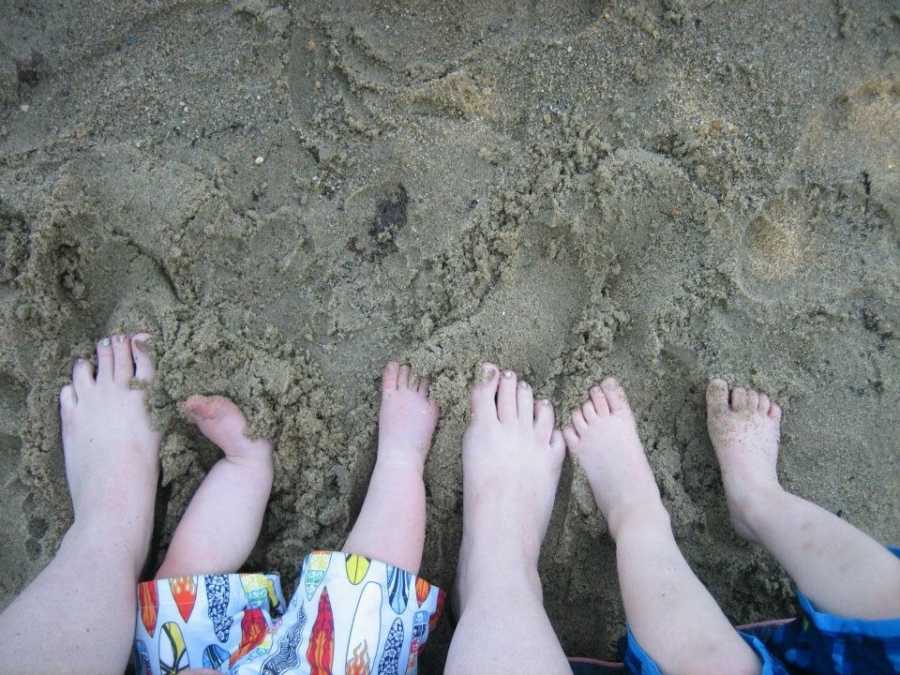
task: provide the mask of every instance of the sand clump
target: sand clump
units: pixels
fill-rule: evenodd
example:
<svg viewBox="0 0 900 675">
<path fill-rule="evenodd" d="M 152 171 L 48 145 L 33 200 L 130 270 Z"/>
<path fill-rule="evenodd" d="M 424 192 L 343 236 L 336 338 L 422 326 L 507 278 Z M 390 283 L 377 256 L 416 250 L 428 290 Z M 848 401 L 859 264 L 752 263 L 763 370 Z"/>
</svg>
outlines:
<svg viewBox="0 0 900 675">
<path fill-rule="evenodd" d="M 897 449 L 900 295 L 898 255 L 896 21 L 877 3 L 840 13 L 833 5 L 675 2 L 609 3 L 413 3 L 290 3 L 255 0 L 229 5 L 198 3 L 80 3 L 65 10 L 34 2 L 0 27 L 0 492 L 2 599 L 6 603 L 51 557 L 70 520 L 55 398 L 75 356 L 89 353 L 96 337 L 118 330 L 149 330 L 160 376 L 148 394 L 154 418 L 165 433 L 152 560 L 158 563 L 187 500 L 218 454 L 180 415 L 177 403 L 193 393 L 229 395 L 245 410 L 255 433 L 275 438 L 276 479 L 262 537 L 247 567 L 279 570 L 289 581 L 306 549 L 341 545 L 361 501 L 374 459 L 378 375 L 387 358 L 405 358 L 430 377 L 443 414 L 426 471 L 429 510 L 424 574 L 445 587 L 452 582 L 461 529 L 460 440 L 468 420 L 467 388 L 482 358 L 516 369 L 564 411 L 579 402 L 591 381 L 614 372 L 626 388 L 684 553 L 732 619 L 741 623 L 792 612 L 790 584 L 771 558 L 739 541 L 731 531 L 703 410 L 704 380 L 715 373 L 766 390 L 786 407 L 781 479 L 789 486 L 887 542 L 900 540 Z M 610 657 L 623 628 L 612 546 L 579 467 L 567 463 L 541 562 L 548 611 L 568 653 Z M 439 672 L 449 636 L 445 621 L 427 653 L 424 672 Z"/>
</svg>

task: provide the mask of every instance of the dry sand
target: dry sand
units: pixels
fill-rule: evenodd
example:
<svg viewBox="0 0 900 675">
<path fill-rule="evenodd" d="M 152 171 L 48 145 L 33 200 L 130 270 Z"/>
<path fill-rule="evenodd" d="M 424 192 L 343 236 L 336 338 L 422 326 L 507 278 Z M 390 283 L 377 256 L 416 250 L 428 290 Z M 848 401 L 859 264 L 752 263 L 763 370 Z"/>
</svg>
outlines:
<svg viewBox="0 0 900 675">
<path fill-rule="evenodd" d="M 54 399 L 75 355 L 89 352 L 95 338 L 114 330 L 151 330 L 160 372 L 151 405 L 166 433 L 153 560 L 158 562 L 186 501 L 217 455 L 177 413 L 175 403 L 192 393 L 224 393 L 248 412 L 256 432 L 277 438 L 277 479 L 262 538 L 249 566 L 277 569 L 289 578 L 307 549 L 340 545 L 359 505 L 374 458 L 376 379 L 385 359 L 403 357 L 431 376 L 444 413 L 427 468 L 428 528 L 424 573 L 443 586 L 451 584 L 461 527 L 460 440 L 467 418 L 466 388 L 480 358 L 515 368 L 566 411 L 596 377 L 615 372 L 626 385 L 685 555 L 733 620 L 741 623 L 791 612 L 790 585 L 771 557 L 738 541 L 729 529 L 718 473 L 705 431 L 702 386 L 713 373 L 766 389 L 786 407 L 781 473 L 787 485 L 885 541 L 900 541 L 898 414 L 900 395 L 900 13 L 892 0 L 792 2 L 697 0 L 498 2 L 217 2 L 0 0 L 0 587 L 4 605 L 51 557 L 70 519 Z M 609 657 L 624 626 L 611 545 L 579 470 L 567 463 L 541 566 L 549 612 L 568 653 Z M 428 653 L 429 670 L 438 671 L 450 632 L 446 621 Z"/>
</svg>

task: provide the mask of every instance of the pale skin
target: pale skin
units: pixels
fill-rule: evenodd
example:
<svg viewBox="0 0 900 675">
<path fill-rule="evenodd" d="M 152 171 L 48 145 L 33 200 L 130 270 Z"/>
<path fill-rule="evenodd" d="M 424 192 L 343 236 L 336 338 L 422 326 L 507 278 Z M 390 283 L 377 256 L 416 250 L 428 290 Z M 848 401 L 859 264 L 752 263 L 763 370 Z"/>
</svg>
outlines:
<svg viewBox="0 0 900 675">
<path fill-rule="evenodd" d="M 497 675 L 512 673 L 571 674 L 571 670 L 544 608 L 537 566 L 541 545 L 550 519 L 565 451 L 563 438 L 554 428 L 554 412 L 548 400 L 535 402 L 531 387 L 509 370 L 501 372 L 492 364 L 484 364 L 480 380 L 471 391 L 471 422 L 463 441 L 464 494 L 463 505 L 463 535 L 457 578 L 459 621 L 449 650 L 445 673 L 450 675 L 491 673 Z"/>
</svg>

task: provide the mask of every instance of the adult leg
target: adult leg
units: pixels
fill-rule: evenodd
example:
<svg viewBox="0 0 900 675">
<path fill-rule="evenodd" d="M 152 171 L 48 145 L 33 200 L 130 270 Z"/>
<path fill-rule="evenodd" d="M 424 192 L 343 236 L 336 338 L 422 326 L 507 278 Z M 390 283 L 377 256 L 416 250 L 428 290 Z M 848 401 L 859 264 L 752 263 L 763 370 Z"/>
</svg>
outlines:
<svg viewBox="0 0 900 675">
<path fill-rule="evenodd" d="M 423 471 L 439 412 L 437 404 L 428 397 L 429 382 L 426 378 L 416 379 L 408 366 L 389 361 L 383 373 L 381 406 L 379 414 L 379 437 L 376 463 L 361 511 L 343 547 L 344 552 L 359 554 L 382 561 L 414 573 L 418 573 L 424 548 L 426 508 Z"/>
<path fill-rule="evenodd" d="M 128 662 L 134 631 L 137 580 L 149 547 L 158 474 L 159 434 L 152 429 L 143 390 L 131 387 L 132 379 L 149 383 L 154 373 L 145 344 L 147 335 L 121 336 L 101 340 L 97 347 L 96 377 L 89 361 L 79 360 L 73 370 L 73 383 L 61 389 L 60 404 L 66 473 L 74 508 L 74 521 L 53 560 L 0 617 L 0 672 L 121 673 Z"/>
<path fill-rule="evenodd" d="M 472 390 L 472 420 L 463 441 L 464 489 L 464 526 L 457 581 L 460 617 L 449 651 L 446 669 L 447 674 L 572 673 L 544 608 L 537 564 L 541 545 L 548 526 L 564 456 L 564 444 L 560 433 L 554 430 L 554 415 L 549 401 L 534 402 L 531 387 L 510 371 L 499 372 L 495 366 L 485 363 L 483 378 Z"/>
<path fill-rule="evenodd" d="M 760 671 L 760 661 L 731 625 L 707 590 L 694 574 L 678 548 L 671 529 L 669 516 L 662 503 L 658 489 L 638 436 L 635 421 L 624 392 L 616 380 L 609 378 L 591 389 L 586 404 L 573 412 L 571 423 L 563 431 L 569 449 L 585 470 L 598 505 L 608 523 L 610 533 L 616 543 L 618 573 L 627 620 L 637 641 L 665 673 L 755 673 Z"/>
<path fill-rule="evenodd" d="M 810 502 L 783 490 L 778 482 L 776 469 L 782 411 L 766 394 L 742 388 L 729 389 L 724 380 L 711 380 L 707 393 L 709 432 L 720 464 L 732 523 L 740 535 L 767 548 L 796 582 L 800 590 L 825 612 L 866 619 L 894 618 L 900 615 L 900 561 L 879 543 L 843 520 Z"/>
</svg>

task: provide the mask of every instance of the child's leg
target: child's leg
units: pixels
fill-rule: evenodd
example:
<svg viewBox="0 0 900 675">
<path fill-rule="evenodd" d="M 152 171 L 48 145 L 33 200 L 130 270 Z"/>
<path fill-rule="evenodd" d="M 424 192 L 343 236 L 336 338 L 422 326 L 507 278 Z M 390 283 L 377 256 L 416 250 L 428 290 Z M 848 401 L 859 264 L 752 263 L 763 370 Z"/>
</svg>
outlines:
<svg viewBox="0 0 900 675">
<path fill-rule="evenodd" d="M 207 438 L 223 450 L 225 456 L 214 465 L 198 488 L 176 530 L 163 563 L 157 573 L 157 578 L 233 572 L 241 567 L 255 544 L 259 534 L 272 483 L 272 443 L 265 439 L 250 440 L 245 435 L 246 421 L 237 406 L 226 398 L 193 396 L 183 404 L 182 409 Z"/>
<path fill-rule="evenodd" d="M 651 470 L 638 437 L 635 421 L 624 392 L 616 380 L 609 378 L 600 385 L 591 388 L 588 402 L 573 413 L 571 424 L 563 430 L 569 449 L 587 473 L 596 501 L 608 523 L 610 534 L 616 541 L 618 571 L 627 620 L 637 641 L 666 673 L 757 673 L 761 662 L 730 624 L 704 586 L 692 572 L 677 546 Z"/>
<path fill-rule="evenodd" d="M 344 552 L 359 554 L 382 561 L 414 573 L 418 573 L 424 545 L 425 531 L 425 491 L 423 479 L 424 465 L 439 414 L 438 405 L 428 397 L 429 382 L 423 378 L 417 382 L 406 365 L 389 362 L 384 369 L 379 425 L 377 460 L 362 509 L 343 547 Z"/>
<path fill-rule="evenodd" d="M 867 619 L 900 617 L 900 561 L 884 547 L 846 522 L 812 503 L 784 491 L 778 483 L 776 468 L 780 431 L 781 409 L 764 394 L 736 387 L 729 398 L 728 384 L 721 380 L 712 380 L 707 393 L 709 432 L 719 460 L 732 521 L 739 534 L 764 546 L 775 556 L 801 589 L 824 612 Z"/>
<path fill-rule="evenodd" d="M 122 673 L 127 663 L 133 641 L 137 580 L 149 547 L 158 474 L 159 434 L 154 431 L 146 407 L 144 390 L 130 388 L 132 379 L 148 382 L 153 378 L 153 368 L 144 343 L 146 334 L 129 339 L 126 335 L 103 340 L 98 344 L 96 378 L 90 363 L 80 359 L 73 369 L 73 383 L 63 388 L 59 397 L 67 480 L 71 491 L 75 519 L 53 560 L 0 617 L 0 673 L 33 670 L 48 672 Z"/>
<path fill-rule="evenodd" d="M 472 388 L 472 420 L 463 442 L 464 487 L 464 526 L 457 581 L 460 617 L 449 651 L 446 669 L 447 674 L 518 673 L 564 674 L 572 672 L 545 611 L 537 566 L 540 549 L 551 515 L 564 455 L 564 444 L 560 433 L 554 430 L 553 407 L 546 400 L 535 404 L 530 386 L 506 370 L 501 377 L 495 365 L 485 364 L 484 379 Z"/>
</svg>

